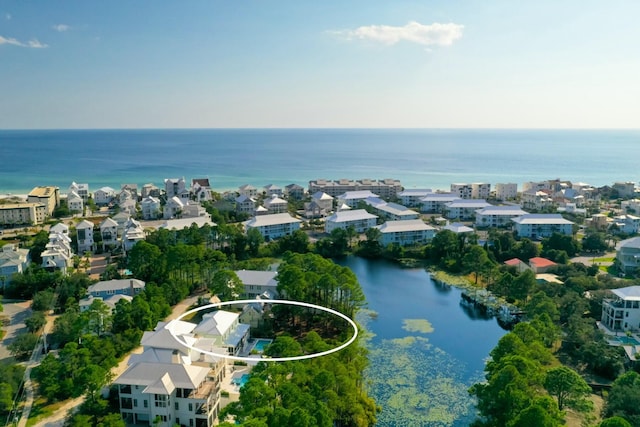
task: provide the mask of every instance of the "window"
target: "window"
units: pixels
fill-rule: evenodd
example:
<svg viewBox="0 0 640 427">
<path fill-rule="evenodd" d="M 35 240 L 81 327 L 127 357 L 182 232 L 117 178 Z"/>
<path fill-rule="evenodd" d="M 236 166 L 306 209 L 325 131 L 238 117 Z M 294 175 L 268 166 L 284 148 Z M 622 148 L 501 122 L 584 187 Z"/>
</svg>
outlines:
<svg viewBox="0 0 640 427">
<path fill-rule="evenodd" d="M 188 410 L 189 412 L 193 412 L 193 405 L 194 404 L 190 403 L 188 405 Z"/>
<path fill-rule="evenodd" d="M 176 411 L 179 411 L 179 403 L 177 402 L 175 402 L 174 406 Z"/>
<path fill-rule="evenodd" d="M 139 400 L 135 399 L 133 401 L 133 407 L 138 407 L 138 401 Z"/>
<path fill-rule="evenodd" d="M 143 407 L 146 408 L 148 407 L 148 400 L 144 399 L 143 402 Z"/>
</svg>

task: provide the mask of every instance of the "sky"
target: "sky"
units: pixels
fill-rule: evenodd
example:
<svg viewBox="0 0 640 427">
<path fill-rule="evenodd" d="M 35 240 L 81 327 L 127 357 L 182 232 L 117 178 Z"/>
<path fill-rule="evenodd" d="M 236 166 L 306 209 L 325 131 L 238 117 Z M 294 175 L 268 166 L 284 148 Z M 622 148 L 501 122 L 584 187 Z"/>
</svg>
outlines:
<svg viewBox="0 0 640 427">
<path fill-rule="evenodd" d="M 640 2 L 635 0 L 535 0 L 418 0 L 227 1 L 209 0 L 172 1 L 4 0 L 0 2 L 0 129 L 137 128 L 629 128 L 640 128 Z"/>
</svg>

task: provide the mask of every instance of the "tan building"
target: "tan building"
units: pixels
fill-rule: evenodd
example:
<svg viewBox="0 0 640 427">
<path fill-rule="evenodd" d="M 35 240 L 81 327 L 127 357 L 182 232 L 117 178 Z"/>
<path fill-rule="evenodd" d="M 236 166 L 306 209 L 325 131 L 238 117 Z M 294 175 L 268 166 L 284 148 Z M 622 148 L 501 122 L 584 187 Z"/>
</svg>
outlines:
<svg viewBox="0 0 640 427">
<path fill-rule="evenodd" d="M 52 186 L 40 186 L 35 188 L 27 195 L 27 203 L 39 203 L 45 206 L 47 216 L 51 216 L 54 212 L 55 208 L 59 206 L 60 202 L 59 188 Z"/>
<path fill-rule="evenodd" d="M 39 203 L 19 203 L 17 204 L 8 204 L 0 205 L 0 225 L 21 225 L 30 224 L 34 225 L 43 223 L 46 219 L 48 217 L 45 206 Z"/>
</svg>

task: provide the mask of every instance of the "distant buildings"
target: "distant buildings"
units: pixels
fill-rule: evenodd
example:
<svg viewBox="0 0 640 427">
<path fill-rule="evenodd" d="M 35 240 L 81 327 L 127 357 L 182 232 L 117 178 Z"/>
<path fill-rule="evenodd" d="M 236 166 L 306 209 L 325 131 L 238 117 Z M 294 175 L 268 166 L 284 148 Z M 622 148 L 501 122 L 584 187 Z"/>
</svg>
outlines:
<svg viewBox="0 0 640 427">
<path fill-rule="evenodd" d="M 336 212 L 325 220 L 325 232 L 330 233 L 335 229 L 343 229 L 345 230 L 350 227 L 353 227 L 357 233 L 364 233 L 366 230 L 375 226 L 378 217 L 369 213 L 363 209 L 359 209 L 355 210 L 348 210 Z"/>
<path fill-rule="evenodd" d="M 289 235 L 300 228 L 301 220 L 293 217 L 287 213 L 280 213 L 278 214 L 264 215 L 256 216 L 244 223 L 246 230 L 252 229 L 257 229 L 266 241 L 277 239 L 284 236 Z"/>
<path fill-rule="evenodd" d="M 536 240 L 549 237 L 555 232 L 566 235 L 572 235 L 573 231 L 573 222 L 565 219 L 559 214 L 527 214 L 512 219 L 515 231 L 519 237 L 524 237 Z"/>
<path fill-rule="evenodd" d="M 385 199 L 394 199 L 403 189 L 399 180 L 392 179 L 374 180 L 369 179 L 353 180 L 345 179 L 335 180 L 317 179 L 309 182 L 309 193 L 312 194 L 321 191 L 335 198 L 346 192 L 355 191 L 370 191 Z"/>
</svg>

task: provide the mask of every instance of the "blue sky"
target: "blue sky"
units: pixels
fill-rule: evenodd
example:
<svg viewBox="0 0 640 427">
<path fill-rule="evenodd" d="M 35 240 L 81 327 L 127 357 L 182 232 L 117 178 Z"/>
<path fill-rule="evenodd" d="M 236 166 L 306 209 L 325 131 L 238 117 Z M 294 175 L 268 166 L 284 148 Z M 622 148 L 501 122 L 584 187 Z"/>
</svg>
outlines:
<svg viewBox="0 0 640 427">
<path fill-rule="evenodd" d="M 490 128 L 639 128 L 640 110 L 640 2 L 635 0 L 589 1 L 556 0 L 364 1 L 145 1 L 53 1 L 3 0 L 0 4 L 0 129 L 41 128 L 242 128 L 289 127 Z"/>
</svg>

